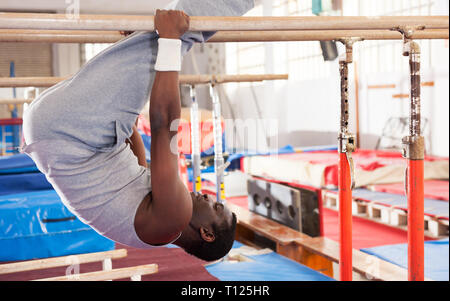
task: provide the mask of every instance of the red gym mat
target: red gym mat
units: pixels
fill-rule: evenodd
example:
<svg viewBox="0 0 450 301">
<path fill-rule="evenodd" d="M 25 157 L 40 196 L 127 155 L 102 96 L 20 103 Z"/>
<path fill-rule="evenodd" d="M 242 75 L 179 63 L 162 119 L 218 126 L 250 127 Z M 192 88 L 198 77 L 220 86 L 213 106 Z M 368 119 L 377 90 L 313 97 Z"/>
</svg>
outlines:
<svg viewBox="0 0 450 301">
<path fill-rule="evenodd" d="M 395 228 L 354 216 L 353 219 L 353 229 L 352 233 L 353 237 L 352 243 L 354 249 L 359 249 L 385 245 L 407 243 L 407 232 L 403 230 Z M 335 241 L 339 242 L 339 225 L 338 212 L 327 208 L 322 208 L 323 220 L 323 226 L 324 236 Z M 227 201 L 234 204 L 242 207 L 248 209 L 248 199 L 246 195 L 241 197 L 228 198 Z"/>
</svg>

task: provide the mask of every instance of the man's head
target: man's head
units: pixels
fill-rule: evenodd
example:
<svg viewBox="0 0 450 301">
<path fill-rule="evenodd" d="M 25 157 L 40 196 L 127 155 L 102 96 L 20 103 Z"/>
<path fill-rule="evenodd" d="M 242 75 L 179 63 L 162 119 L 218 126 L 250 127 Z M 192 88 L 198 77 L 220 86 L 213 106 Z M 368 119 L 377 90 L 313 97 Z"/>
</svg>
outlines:
<svg viewBox="0 0 450 301">
<path fill-rule="evenodd" d="M 236 215 L 220 203 L 214 201 L 207 195 L 191 193 L 193 204 L 193 212 L 191 220 L 187 228 L 183 233 L 189 235 L 189 243 L 184 247 L 185 251 L 199 258 L 207 261 L 211 261 L 219 259 L 225 256 L 231 248 L 235 238 L 236 222 Z"/>
</svg>

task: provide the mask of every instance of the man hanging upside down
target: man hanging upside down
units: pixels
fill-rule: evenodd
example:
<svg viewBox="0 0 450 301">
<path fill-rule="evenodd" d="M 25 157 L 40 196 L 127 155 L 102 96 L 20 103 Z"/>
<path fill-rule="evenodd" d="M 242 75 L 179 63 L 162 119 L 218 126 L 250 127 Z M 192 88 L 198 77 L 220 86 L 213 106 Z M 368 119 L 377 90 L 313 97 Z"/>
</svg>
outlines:
<svg viewBox="0 0 450 301">
<path fill-rule="evenodd" d="M 207 261 L 219 259 L 228 253 L 233 244 L 237 217 L 225 207 L 205 195 L 190 193 L 179 179 L 177 150 L 171 150 L 171 142 L 176 132 L 170 131 L 171 123 L 180 118 L 179 72 L 181 67 L 181 56 L 187 53 L 195 42 L 205 42 L 213 33 L 186 33 L 189 26 L 189 15 L 223 16 L 240 16 L 253 7 L 253 0 L 180 0 L 171 7 L 177 10 L 158 11 L 155 17 L 156 32 L 141 32 L 133 34 L 105 50 L 87 63 L 77 74 L 47 90 L 34 101 L 24 115 L 24 152 L 33 158 L 37 166 L 45 175 L 69 210 L 102 235 L 122 244 L 145 249 L 172 243 L 176 244 L 189 253 Z M 149 96 L 152 139 L 150 171 L 146 166 L 144 146 L 135 124 L 137 117 L 148 100 Z"/>
</svg>

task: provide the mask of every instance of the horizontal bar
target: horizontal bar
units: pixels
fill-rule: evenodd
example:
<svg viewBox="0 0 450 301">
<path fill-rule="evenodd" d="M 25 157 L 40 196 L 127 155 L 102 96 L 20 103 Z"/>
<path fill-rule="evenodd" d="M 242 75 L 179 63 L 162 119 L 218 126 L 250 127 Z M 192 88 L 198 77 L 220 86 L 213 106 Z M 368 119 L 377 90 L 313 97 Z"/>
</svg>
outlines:
<svg viewBox="0 0 450 301">
<path fill-rule="evenodd" d="M 21 262 L 4 264 L 0 265 L 0 274 L 8 274 L 12 273 L 51 268 L 71 265 L 75 263 L 80 264 L 96 262 L 101 261 L 105 259 L 118 259 L 123 258 L 127 256 L 127 249 L 120 249 L 118 250 L 83 254 L 42 259 L 26 261 Z"/>
<path fill-rule="evenodd" d="M 187 85 L 208 84 L 212 82 L 219 83 L 244 82 L 258 82 L 268 80 L 288 80 L 288 74 L 264 74 L 260 75 L 244 74 L 242 75 L 180 75 L 179 80 L 180 84 Z M 59 77 L 10 77 L 12 78 L 4 77 L 0 77 L 0 88 L 9 87 L 49 87 L 69 78 Z"/>
<path fill-rule="evenodd" d="M 389 30 L 327 30 L 325 31 L 225 31 L 218 31 L 208 42 L 212 43 L 229 42 L 260 42 L 301 41 L 318 41 L 333 40 L 352 37 L 357 37 L 366 40 L 402 40 L 401 32 Z M 93 31 L 35 30 L 13 30 L 0 30 L 0 42 L 35 42 L 58 43 L 114 43 L 125 37 L 117 31 Z M 449 29 L 429 29 L 415 31 L 412 36 L 413 39 L 449 39 Z"/>
<path fill-rule="evenodd" d="M 336 40 L 346 38 L 360 38 L 364 40 L 399 40 L 403 39 L 401 32 L 390 30 L 332 30 L 314 31 L 310 30 L 308 31 L 225 31 L 219 32 L 207 42 L 277 42 L 304 41 L 325 41 Z M 411 37 L 413 39 L 449 39 L 449 29 L 429 29 L 427 30 L 418 30 L 413 33 Z"/>
<path fill-rule="evenodd" d="M 23 122 L 22 118 L 8 118 L 4 119 L 0 119 L 0 126 L 18 125 L 22 125 L 23 123 Z M 3 265 L 0 265 L 0 274 L 2 274 L 1 272 L 3 269 Z"/>
<path fill-rule="evenodd" d="M 37 281 L 101 281 L 114 280 L 128 278 L 135 276 L 141 276 L 146 275 L 153 274 L 158 272 L 158 264 L 148 264 L 139 266 L 123 268 L 106 271 L 99 271 L 87 273 L 78 274 L 74 275 L 70 275 L 34 280 Z"/>
<path fill-rule="evenodd" d="M 9 105 L 19 105 L 27 103 L 30 103 L 34 100 L 32 99 L 19 99 L 15 98 L 17 99 L 0 99 L 0 104 Z"/>
<path fill-rule="evenodd" d="M 329 16 L 276 17 L 201 17 L 191 16 L 189 31 L 219 31 L 223 30 L 240 31 L 248 31 L 261 30 L 265 31 L 284 30 L 330 30 L 373 29 L 391 29 L 395 27 L 412 26 L 423 26 L 428 29 L 449 29 L 449 16 L 379 16 L 375 17 L 359 16 L 347 16 L 343 17 Z M 77 16 L 69 14 L 20 13 L 0 13 L 0 29 L 34 29 L 47 30 L 51 29 L 60 30 L 101 30 L 124 31 L 154 31 L 154 16 L 98 15 L 81 15 Z"/>
</svg>

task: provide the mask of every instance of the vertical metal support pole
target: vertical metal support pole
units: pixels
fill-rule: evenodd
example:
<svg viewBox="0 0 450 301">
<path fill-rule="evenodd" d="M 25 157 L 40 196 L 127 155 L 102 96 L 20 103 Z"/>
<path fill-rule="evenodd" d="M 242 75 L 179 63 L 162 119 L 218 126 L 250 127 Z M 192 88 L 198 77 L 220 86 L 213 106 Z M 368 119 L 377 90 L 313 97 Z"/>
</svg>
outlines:
<svg viewBox="0 0 450 301">
<path fill-rule="evenodd" d="M 404 42 L 403 56 L 409 56 L 410 73 L 411 83 L 409 136 L 404 137 L 402 141 L 403 145 L 403 157 L 407 159 L 406 190 L 408 201 L 408 281 L 424 281 L 424 159 L 425 155 L 424 146 L 424 138 L 421 134 L 421 100 L 420 55 L 420 46 L 415 42 L 410 39 L 413 29 L 400 30 L 403 34 Z"/>
<path fill-rule="evenodd" d="M 190 110 L 191 120 L 191 155 L 193 174 L 193 192 L 197 193 L 201 193 L 201 156 L 200 137 L 199 114 L 198 103 L 196 97 L 195 86 L 190 86 L 190 94 L 192 102 Z"/>
<path fill-rule="evenodd" d="M 12 153 L 16 153 L 20 152 L 18 151 L 20 144 L 20 134 L 19 125 L 13 125 L 12 128 L 13 135 L 12 137 L 13 139 L 12 144 L 13 148 L 12 149 Z M 17 105 L 10 105 L 11 115 L 12 118 L 18 118 L 18 110 Z M 12 60 L 10 63 L 10 77 L 15 77 L 15 64 Z M 14 100 L 17 97 L 16 92 L 16 88 L 13 88 L 13 96 Z"/>
<path fill-rule="evenodd" d="M 216 196 L 217 202 L 225 203 L 224 172 L 226 167 L 224 163 L 223 151 L 222 136 L 221 112 L 221 108 L 219 98 L 214 83 L 210 83 L 210 94 L 212 99 L 213 111 L 212 113 L 213 117 L 213 123 L 214 145 L 214 164 L 216 176 Z"/>
<path fill-rule="evenodd" d="M 340 122 L 340 128 L 338 149 L 339 153 L 338 178 L 339 200 L 339 218 L 340 240 L 340 281 L 351 281 L 353 268 L 352 261 L 352 190 L 354 186 L 354 175 L 352 153 L 355 149 L 355 136 L 348 131 L 349 120 L 348 64 L 352 62 L 353 50 L 353 44 L 356 40 L 350 39 L 341 41 L 346 47 L 346 54 L 339 60 L 341 83 L 341 99 Z"/>
</svg>

